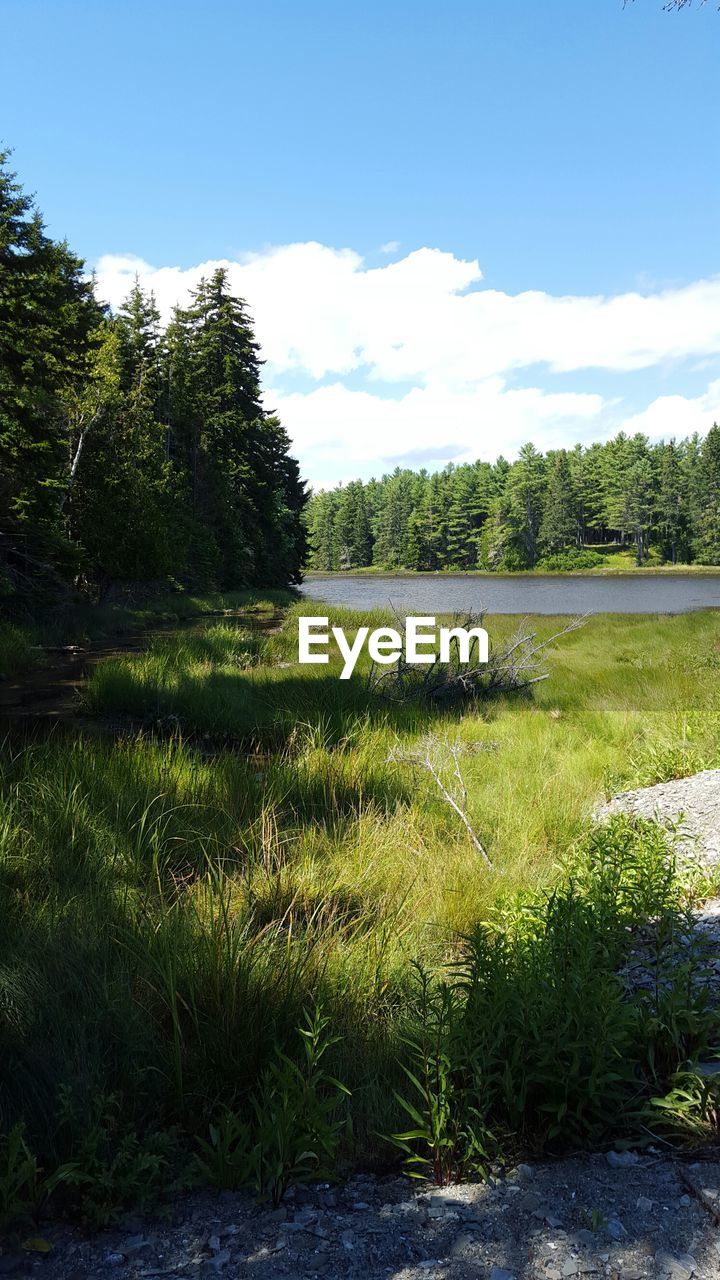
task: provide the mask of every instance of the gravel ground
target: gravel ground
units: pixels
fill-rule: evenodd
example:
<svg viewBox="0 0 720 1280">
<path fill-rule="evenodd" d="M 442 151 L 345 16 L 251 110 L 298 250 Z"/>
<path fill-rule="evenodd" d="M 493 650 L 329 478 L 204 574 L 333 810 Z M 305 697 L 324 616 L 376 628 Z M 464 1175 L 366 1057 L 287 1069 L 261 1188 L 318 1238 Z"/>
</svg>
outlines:
<svg viewBox="0 0 720 1280">
<path fill-rule="evenodd" d="M 280 1210 L 265 1210 L 244 1194 L 181 1197 L 166 1220 L 126 1220 L 120 1229 L 87 1238 L 77 1229 L 45 1224 L 37 1232 L 53 1247 L 46 1253 L 8 1246 L 0 1253 L 0 1275 L 25 1280 L 135 1280 L 165 1277 L 232 1280 L 315 1280 L 559 1280 L 587 1275 L 619 1280 L 720 1280 L 720 1159 L 692 1163 L 651 1152 L 591 1155 L 520 1167 L 488 1184 L 471 1184 L 441 1189 L 419 1186 L 403 1178 L 359 1175 L 343 1186 L 292 1189 Z M 682 817 L 685 842 L 711 863 L 720 862 L 720 769 L 684 779 L 618 795 L 597 817 L 624 811 L 665 821 Z M 707 950 L 714 996 L 720 977 L 720 900 L 715 899 L 697 912 L 695 928 Z M 643 948 L 641 939 L 626 976 L 631 984 L 643 983 Z"/>
<path fill-rule="evenodd" d="M 675 822 L 682 818 L 680 831 L 681 843 L 688 850 L 695 851 L 710 863 L 715 864 L 720 860 L 720 769 L 702 771 L 689 777 L 621 793 L 600 809 L 597 816 L 601 818 L 624 812 L 662 822 Z"/>
<path fill-rule="evenodd" d="M 685 1163 L 650 1154 L 610 1153 L 520 1167 L 493 1183 L 419 1189 L 404 1178 L 356 1177 L 343 1187 L 297 1190 L 279 1211 L 263 1209 L 245 1195 L 182 1198 L 167 1223 L 128 1221 L 123 1229 L 85 1239 L 77 1230 L 57 1229 L 44 1233 L 53 1245 L 52 1253 L 9 1252 L 0 1259 L 0 1275 L 46 1280 L 134 1280 L 167 1277 L 233 1280 L 273 1280 L 277 1278 L 382 1280 L 564 1280 L 568 1277 L 596 1276 L 616 1280 L 720 1278 L 720 1162 Z"/>
</svg>

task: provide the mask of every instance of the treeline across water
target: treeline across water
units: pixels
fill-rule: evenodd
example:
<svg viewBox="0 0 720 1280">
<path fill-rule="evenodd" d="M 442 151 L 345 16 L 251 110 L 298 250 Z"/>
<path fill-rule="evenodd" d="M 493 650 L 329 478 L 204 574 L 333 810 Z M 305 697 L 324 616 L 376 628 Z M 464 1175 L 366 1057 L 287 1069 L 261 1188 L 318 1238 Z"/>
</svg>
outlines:
<svg viewBox="0 0 720 1280">
<path fill-rule="evenodd" d="M 306 552 L 301 513 L 307 498 L 281 422 L 261 405 L 259 348 L 243 301 L 232 296 L 222 269 L 200 283 L 187 308 L 177 310 L 163 333 L 154 300 L 136 284 L 117 316 L 99 303 L 79 257 L 46 234 L 41 218 L 0 152 L 0 602 L 33 593 L 47 596 L 72 581 L 96 591 L 114 579 L 182 579 L 196 586 L 238 587 L 296 582 Z"/>
<path fill-rule="evenodd" d="M 513 464 L 501 457 L 493 464 L 479 461 L 428 474 L 399 468 L 378 480 L 358 481 L 313 495 L 307 510 L 311 567 L 325 572 L 365 567 L 434 571 L 439 569 L 512 571 L 536 568 L 561 569 L 590 568 L 603 563 L 603 556 L 591 547 L 610 543 L 631 548 L 637 566 L 649 561 L 720 565 L 720 427 L 714 425 L 703 440 L 698 434 L 678 442 L 651 444 L 645 436 L 620 434 L 608 442 L 542 453 L 527 443 Z"/>
</svg>

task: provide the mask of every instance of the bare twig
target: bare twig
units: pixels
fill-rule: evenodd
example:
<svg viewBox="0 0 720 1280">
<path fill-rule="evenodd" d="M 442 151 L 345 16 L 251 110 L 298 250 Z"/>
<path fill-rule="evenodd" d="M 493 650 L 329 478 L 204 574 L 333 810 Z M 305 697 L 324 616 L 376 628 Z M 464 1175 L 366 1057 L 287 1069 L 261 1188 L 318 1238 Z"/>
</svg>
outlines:
<svg viewBox="0 0 720 1280">
<path fill-rule="evenodd" d="M 420 744 L 420 750 L 408 752 L 393 750 L 388 757 L 389 762 L 399 763 L 422 769 L 430 775 L 444 799 L 461 820 L 475 847 L 489 869 L 494 870 L 493 863 L 469 820 L 464 808 L 467 802 L 467 789 L 460 769 L 458 744 L 443 743 L 432 735 L 428 735 Z M 445 784 L 441 774 L 433 759 L 433 752 L 440 747 L 444 747 L 453 762 L 455 777 L 457 781 L 457 795 Z M 485 744 L 475 744 L 480 748 Z M 490 747 L 494 744 L 486 744 Z"/>
<path fill-rule="evenodd" d="M 433 662 L 421 667 L 408 663 L 402 655 L 392 666 L 372 667 L 368 678 L 369 688 L 378 695 L 397 702 L 420 700 L 431 702 L 467 701 L 500 693 L 523 691 L 548 677 L 542 668 L 540 658 L 555 642 L 583 625 L 589 615 L 583 615 L 572 619 L 560 630 L 538 643 L 536 631 L 529 631 L 526 619 L 512 638 L 503 645 L 491 645 L 487 663 L 473 662 L 463 665 L 455 651 L 448 662 L 441 662 L 437 655 Z M 455 617 L 454 625 L 469 629 L 483 625 L 484 614 Z M 405 620 L 396 615 L 399 629 L 403 635 L 402 653 L 407 648 L 404 642 Z"/>
</svg>

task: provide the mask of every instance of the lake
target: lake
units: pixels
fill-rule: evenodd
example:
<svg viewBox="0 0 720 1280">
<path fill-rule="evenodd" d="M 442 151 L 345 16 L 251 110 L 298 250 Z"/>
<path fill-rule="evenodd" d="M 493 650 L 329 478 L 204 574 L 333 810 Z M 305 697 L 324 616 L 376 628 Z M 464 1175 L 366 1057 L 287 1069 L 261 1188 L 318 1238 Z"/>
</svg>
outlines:
<svg viewBox="0 0 720 1280">
<path fill-rule="evenodd" d="M 677 613 L 706 608 L 720 608 L 720 575 L 682 574 L 622 576 L 575 576 L 495 575 L 485 577 L 437 574 L 354 576 L 350 574 L 309 574 L 300 590 L 305 596 L 360 610 L 391 606 L 403 614 L 448 614 L 486 611 L 499 614 Z"/>
</svg>

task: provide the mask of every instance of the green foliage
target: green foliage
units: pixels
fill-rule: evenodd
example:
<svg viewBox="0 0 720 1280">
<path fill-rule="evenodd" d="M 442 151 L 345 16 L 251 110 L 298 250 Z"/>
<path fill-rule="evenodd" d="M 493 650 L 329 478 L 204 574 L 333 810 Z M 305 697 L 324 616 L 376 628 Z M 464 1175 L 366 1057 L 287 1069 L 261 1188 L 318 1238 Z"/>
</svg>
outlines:
<svg viewBox="0 0 720 1280">
<path fill-rule="evenodd" d="M 542 556 L 536 566 L 540 571 L 555 572 L 569 572 L 586 570 L 598 567 L 604 563 L 602 555 L 589 549 L 568 548 L 564 551 Z"/>
<path fill-rule="evenodd" d="M 678 1138 L 692 1142 L 705 1142 L 710 1137 L 716 1141 L 720 1126 L 720 1079 L 717 1075 L 703 1076 L 692 1070 L 682 1070 L 673 1075 L 668 1093 L 651 1099 L 649 1117 L 654 1130 L 667 1137 Z"/>
<path fill-rule="evenodd" d="M 298 1029 L 303 1049 L 303 1061 L 299 1064 L 277 1047 L 249 1103 L 248 1119 L 241 1119 L 235 1111 L 225 1109 L 210 1129 L 210 1140 L 199 1140 L 203 1155 L 197 1161 L 199 1170 L 212 1185 L 224 1189 L 252 1188 L 260 1198 L 269 1197 L 275 1206 L 281 1202 L 290 1184 L 334 1175 L 340 1139 L 348 1124 L 339 1113 L 339 1104 L 350 1090 L 325 1071 L 322 1060 L 327 1051 L 339 1038 L 328 1033 L 329 1021 L 316 1006 Z"/>
<path fill-rule="evenodd" d="M 307 510 L 311 568 L 328 572 L 374 566 L 380 569 L 521 571 L 534 568 L 560 572 L 596 568 L 608 562 L 608 551 L 631 553 L 636 565 L 646 564 L 651 556 L 669 563 L 720 564 L 720 427 L 714 425 L 703 442 L 696 438 L 652 445 L 642 434 L 629 438 L 622 433 L 606 443 L 549 452 L 545 458 L 529 443 L 511 466 L 502 457 L 491 467 L 486 461 L 447 467 L 437 474 L 398 469 L 380 479 L 313 494 Z M 603 545 L 603 555 L 588 544 Z"/>
<path fill-rule="evenodd" d="M 27 672 L 40 661 L 39 645 L 33 643 L 37 636 L 19 627 L 0 621 L 0 679 Z"/>
<path fill-rule="evenodd" d="M 300 1065 L 277 1048 L 252 1101 L 255 1120 L 255 1143 L 252 1154 L 253 1182 L 259 1194 L 268 1195 L 276 1206 L 281 1202 L 289 1184 L 334 1175 L 341 1134 L 346 1130 L 346 1121 L 339 1111 L 339 1103 L 350 1093 L 345 1085 L 325 1071 L 322 1060 L 329 1048 L 339 1040 L 339 1036 L 329 1034 L 330 1019 L 316 1006 L 313 1012 L 306 1014 L 305 1025 L 298 1028 L 303 1044 L 304 1060 Z"/>
<path fill-rule="evenodd" d="M 179 310 L 164 334 L 153 296 L 144 294 L 137 281 L 115 317 L 97 303 L 80 259 L 45 235 L 41 219 L 7 167 L 7 154 L 0 153 L 0 454 L 0 574 L 3 595 L 33 601 L 33 593 L 66 595 L 70 576 L 101 593 L 113 579 L 181 579 L 231 589 L 253 584 L 282 585 L 299 580 L 306 547 L 302 515 L 306 494 L 282 424 L 261 406 L 259 350 L 244 302 L 230 294 L 225 270 L 200 283 L 187 310 Z"/>
<path fill-rule="evenodd" d="M 157 1131 L 140 1136 L 135 1127 L 124 1119 L 124 1106 L 120 1096 L 99 1094 L 93 1101 L 89 1117 L 83 1114 L 68 1087 L 61 1087 L 59 1103 L 60 1132 L 66 1131 L 68 1158 L 58 1169 L 53 1178 L 53 1189 L 61 1185 L 65 1199 L 89 1227 L 99 1228 L 111 1225 L 131 1206 L 142 1213 L 153 1209 L 174 1190 L 179 1190 L 183 1181 L 176 1176 L 173 1166 L 178 1154 L 176 1135 L 171 1131 Z"/>
<path fill-rule="evenodd" d="M 0 1135 L 0 1232 L 32 1221 L 40 1204 L 43 1192 L 42 1181 L 36 1158 L 27 1145 L 23 1123 L 18 1121 L 6 1135 Z"/>
<path fill-rule="evenodd" d="M 450 981 L 421 979 L 416 1032 L 407 1038 L 414 1066 L 404 1068 L 412 1090 L 400 1099 L 415 1126 L 391 1139 L 406 1152 L 409 1168 L 429 1169 L 440 1184 L 470 1168 L 477 1170 L 500 1135 L 513 1134 L 526 1143 L 564 1148 L 599 1143 L 622 1134 L 637 1136 L 655 1108 L 674 1109 L 673 1078 L 682 1065 L 708 1046 L 717 1030 L 717 1016 L 709 1011 L 699 981 L 704 964 L 675 941 L 689 929 L 684 904 L 688 876 L 678 866 L 672 840 L 656 824 L 621 817 L 592 831 L 550 894 L 522 894 L 497 907 L 487 924 L 476 927 Z M 652 924 L 656 948 L 648 962 L 655 977 L 652 991 L 625 990 L 618 973 L 629 949 L 630 928 Z M 658 1085 L 671 1090 L 671 1101 L 658 1101 Z"/>
<path fill-rule="evenodd" d="M 326 608 L 304 600 L 253 654 L 246 634 L 223 622 L 154 641 L 151 653 L 97 666 L 115 673 L 114 723 L 135 695 L 152 732 L 3 745 L 0 767 L 0 1132 L 25 1117 L 28 1147 L 44 1170 L 69 1173 L 54 1192 L 57 1203 L 102 1216 L 135 1198 L 134 1179 L 148 1152 L 169 1162 L 149 1182 L 173 1185 L 177 1160 L 168 1139 L 144 1140 L 177 1125 L 180 1150 L 191 1151 L 212 1120 L 221 1137 L 217 1183 L 251 1180 L 270 1195 L 287 1168 L 296 1179 L 303 1151 L 314 1151 L 322 1165 L 378 1159 L 378 1134 L 423 1132 L 406 1143 L 425 1166 L 481 1167 L 482 1152 L 638 1135 L 649 1097 L 663 1097 L 676 1071 L 715 1038 L 683 972 L 674 994 L 664 990 L 688 900 L 706 889 L 670 858 L 663 833 L 616 829 L 556 867 L 579 840 L 612 768 L 618 790 L 636 784 L 641 774 L 717 762 L 719 707 L 716 669 L 697 664 L 718 640 L 714 614 L 593 619 L 549 655 L 551 677 L 523 701 L 501 698 L 482 714 L 379 705 L 363 676 L 340 683 L 336 657 L 321 675 L 294 664 L 298 614 Z M 496 865 L 490 872 L 436 788 L 387 763 L 393 749 L 411 753 L 431 731 L 461 748 L 469 818 Z M 310 1075 L 294 1031 L 316 1000 L 330 1022 L 321 1068 L 352 1091 L 346 1102 L 323 1083 L 313 1094 L 338 1103 L 327 1124 L 351 1116 L 353 1136 L 306 1141 L 309 1126 L 324 1137 L 296 1071 Z M 625 1001 L 619 977 L 629 930 L 645 913 L 664 922 L 658 954 L 659 1000 Z M 56 1110 L 63 1085 L 73 1087 L 73 1122 L 58 1127 Z M 428 1012 L 421 1014 L 412 960 L 429 975 Z M 261 1122 L 251 1099 L 262 1100 L 264 1158 L 247 1174 L 247 1159 L 258 1143 Z M 203 736 L 220 726 L 244 745 L 228 752 Z M 348 629 L 391 619 L 345 612 L 336 620 Z M 102 1116 L 108 1093 L 122 1099 L 122 1115 Z M 492 631 L 502 643 L 517 621 L 497 618 Z M 554 634 L 558 620 L 537 619 L 538 639 Z M 245 602 L 269 616 L 277 597 Z M 90 1140 L 98 1124 L 113 1136 Z M 80 1180 L 92 1168 L 96 1190 Z M 446 969 L 462 955 L 462 971 Z"/>
<path fill-rule="evenodd" d="M 440 1186 L 472 1176 L 486 1178 L 494 1143 L 477 1104 L 479 1099 L 467 1090 L 467 1073 L 463 1072 L 456 1044 L 456 1000 L 454 988 L 445 982 L 433 983 L 419 964 L 416 968 L 417 987 L 412 1008 L 417 1026 L 416 1035 L 403 1037 L 410 1065 L 403 1061 L 401 1065 L 410 1087 L 409 1094 L 396 1092 L 399 1104 L 412 1122 L 412 1127 L 392 1135 L 389 1140 L 405 1154 L 405 1170 L 412 1176 L 420 1178 L 430 1177 Z"/>
</svg>

